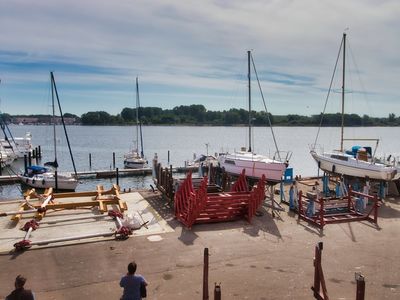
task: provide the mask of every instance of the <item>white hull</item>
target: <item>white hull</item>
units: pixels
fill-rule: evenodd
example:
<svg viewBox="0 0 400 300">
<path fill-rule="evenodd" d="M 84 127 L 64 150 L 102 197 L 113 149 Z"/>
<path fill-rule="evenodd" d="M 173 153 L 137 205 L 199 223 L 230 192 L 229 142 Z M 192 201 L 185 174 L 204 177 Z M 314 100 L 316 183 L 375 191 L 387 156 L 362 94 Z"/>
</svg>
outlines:
<svg viewBox="0 0 400 300">
<path fill-rule="evenodd" d="M 264 174 L 267 181 L 281 181 L 284 172 L 287 166 L 283 163 L 269 158 L 265 156 L 242 151 L 231 154 L 224 154 L 219 156 L 218 159 L 220 166 L 224 168 L 226 172 L 232 174 L 236 175 L 240 175 L 244 168 L 246 176 L 260 179 Z"/>
<path fill-rule="evenodd" d="M 135 152 L 132 154 L 125 155 L 124 162 L 124 166 L 125 168 L 136 169 L 141 169 L 147 167 L 147 160 L 141 157 Z"/>
<path fill-rule="evenodd" d="M 4 139 L 0 139 L 1 144 L 10 156 L 16 156 L 16 159 L 20 158 L 24 158 L 24 155 L 27 155 L 32 154 L 33 148 L 32 149 L 31 138 L 31 134 L 28 132 L 25 137 L 15 137 L 12 141 L 11 139 L 10 144 Z M 10 146 L 11 143 L 11 148 Z"/>
<path fill-rule="evenodd" d="M 22 175 L 19 175 L 21 182 L 31 187 L 36 188 L 45 189 L 50 187 L 55 188 L 55 173 L 50 173 L 36 174 L 30 177 Z M 69 175 L 62 175 L 58 174 L 57 181 L 58 189 L 63 190 L 75 190 L 78 184 L 78 180 Z"/>
<path fill-rule="evenodd" d="M 394 167 L 387 166 L 383 164 L 374 163 L 357 159 L 352 156 L 341 153 L 328 153 L 318 154 L 314 151 L 310 151 L 312 156 L 318 164 L 319 168 L 326 172 L 356 177 L 365 178 L 367 175 L 370 179 L 383 180 L 388 181 L 393 180 L 396 173 L 396 168 Z"/>
</svg>

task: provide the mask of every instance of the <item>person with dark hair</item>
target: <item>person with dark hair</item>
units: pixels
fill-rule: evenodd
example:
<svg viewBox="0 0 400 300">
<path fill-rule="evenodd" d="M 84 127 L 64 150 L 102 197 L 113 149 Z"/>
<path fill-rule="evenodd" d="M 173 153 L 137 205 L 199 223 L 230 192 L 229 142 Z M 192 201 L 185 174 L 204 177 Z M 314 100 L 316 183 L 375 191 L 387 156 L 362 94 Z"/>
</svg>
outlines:
<svg viewBox="0 0 400 300">
<path fill-rule="evenodd" d="M 15 280 L 15 290 L 4 299 L 7 300 L 35 300 L 34 293 L 30 290 L 26 290 L 25 291 L 24 286 L 26 282 L 26 278 L 21 275 L 18 275 Z"/>
<path fill-rule="evenodd" d="M 128 273 L 120 279 L 120 286 L 124 289 L 122 294 L 121 300 L 141 300 L 145 295 L 145 288 L 148 284 L 142 275 L 135 275 L 137 267 L 136 263 L 134 261 L 128 264 Z"/>
</svg>

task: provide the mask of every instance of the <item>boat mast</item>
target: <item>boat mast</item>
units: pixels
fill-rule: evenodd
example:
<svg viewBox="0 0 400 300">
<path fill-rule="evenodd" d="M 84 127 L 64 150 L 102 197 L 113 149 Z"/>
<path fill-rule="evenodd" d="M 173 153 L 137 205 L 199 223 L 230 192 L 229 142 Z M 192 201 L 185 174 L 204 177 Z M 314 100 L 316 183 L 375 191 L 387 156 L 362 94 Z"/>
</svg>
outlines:
<svg viewBox="0 0 400 300">
<path fill-rule="evenodd" d="M 251 51 L 247 51 L 248 57 L 248 97 L 249 113 L 249 123 L 248 127 L 249 131 L 249 145 L 248 152 L 252 152 L 251 145 L 251 118 L 252 120 L 251 113 L 251 76 L 250 63 Z"/>
<path fill-rule="evenodd" d="M 142 125 L 139 117 L 140 103 L 139 89 L 138 82 L 138 77 L 137 80 L 137 99 L 137 118 L 139 126 L 140 136 L 140 140 L 141 150 L 140 154 L 141 158 L 144 158 L 143 142 Z"/>
<path fill-rule="evenodd" d="M 346 47 L 346 33 L 343 33 L 343 65 L 342 84 L 342 109 L 341 132 L 341 140 L 340 151 L 343 152 L 343 148 L 344 132 L 344 109 L 345 91 L 345 57 L 346 51 L 345 53 Z"/>
<path fill-rule="evenodd" d="M 75 177 L 77 177 L 77 172 L 76 167 L 73 156 L 67 131 L 64 119 L 64 114 L 63 114 L 60 102 L 56 85 L 54 77 L 53 72 L 51 72 L 51 76 L 54 89 L 54 92 L 56 97 L 59 110 L 62 123 L 69 151 L 71 160 L 73 166 Z M 55 112 L 54 111 L 54 96 L 53 99 L 53 116 Z M 55 138 L 55 133 L 54 136 Z"/>
<path fill-rule="evenodd" d="M 54 160 L 55 168 L 57 169 L 57 155 L 56 136 L 55 112 L 54 95 L 54 91 L 55 85 L 54 81 L 53 72 L 50 72 L 51 85 L 52 103 L 52 114 L 53 132 L 53 137 L 54 151 L 54 155 L 55 159 Z"/>
<path fill-rule="evenodd" d="M 139 114 L 138 110 L 139 104 L 139 96 L 138 81 L 138 77 L 136 77 L 136 142 L 135 140 L 136 146 L 136 151 L 138 154 L 139 150 Z"/>
</svg>

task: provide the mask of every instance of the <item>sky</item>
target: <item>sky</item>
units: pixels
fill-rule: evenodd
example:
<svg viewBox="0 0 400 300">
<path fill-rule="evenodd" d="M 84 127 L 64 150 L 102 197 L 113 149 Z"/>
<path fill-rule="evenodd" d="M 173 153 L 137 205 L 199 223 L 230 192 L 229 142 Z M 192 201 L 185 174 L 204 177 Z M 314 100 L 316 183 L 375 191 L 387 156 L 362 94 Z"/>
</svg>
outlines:
<svg viewBox="0 0 400 300">
<path fill-rule="evenodd" d="M 135 77 L 139 78 L 141 106 L 168 109 L 181 105 L 202 104 L 209 110 L 247 109 L 247 51 L 251 50 L 268 110 L 273 115 L 297 114 L 304 115 L 319 114 L 323 109 L 343 33 L 347 34 L 348 47 L 346 58 L 346 112 L 385 118 L 390 113 L 399 113 L 400 84 L 400 2 L 380 0 L 300 0 L 221 0 L 215 1 L 169 0 L 123 0 L 113 1 L 91 0 L 34 0 L 0 0 L 0 111 L 11 114 L 47 114 L 51 112 L 49 71 L 54 72 L 63 112 L 79 115 L 91 111 L 105 111 L 113 115 L 120 113 L 123 108 L 135 106 Z M 341 65 L 334 80 L 332 97 L 328 101 L 327 112 L 338 112 L 340 103 Z M 252 80 L 252 108 L 258 111 L 264 110 L 257 83 Z"/>
</svg>

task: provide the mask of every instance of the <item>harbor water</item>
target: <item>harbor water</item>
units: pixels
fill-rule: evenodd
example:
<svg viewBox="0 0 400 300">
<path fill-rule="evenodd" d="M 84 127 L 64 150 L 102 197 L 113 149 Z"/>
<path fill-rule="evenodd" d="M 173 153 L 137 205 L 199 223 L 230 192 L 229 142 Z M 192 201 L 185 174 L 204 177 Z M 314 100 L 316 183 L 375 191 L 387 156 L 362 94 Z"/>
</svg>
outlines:
<svg viewBox="0 0 400 300">
<path fill-rule="evenodd" d="M 248 147 L 248 127 L 174 126 L 143 126 L 144 144 L 144 152 L 150 166 L 156 152 L 161 165 L 185 166 L 185 161 L 191 161 L 194 155 L 207 154 L 211 155 L 227 151 L 238 150 L 242 147 Z M 109 170 L 114 168 L 113 153 L 115 153 L 115 168 L 123 169 L 123 157 L 133 145 L 134 126 L 67 126 L 68 134 L 77 171 L 100 170 Z M 294 171 L 294 175 L 311 176 L 318 174 L 317 166 L 309 153 L 310 147 L 315 141 L 319 129 L 314 127 L 275 127 L 274 133 L 280 151 L 292 151 L 290 165 Z M 400 157 L 400 130 L 396 127 L 354 127 L 345 130 L 345 138 L 375 138 L 379 139 L 376 156 L 381 157 L 391 155 L 395 157 Z M 32 146 L 41 146 L 42 154 L 41 165 L 45 162 L 54 160 L 53 126 L 41 125 L 10 125 L 10 129 L 14 137 L 22 137 L 29 131 L 32 135 Z M 253 131 L 253 150 L 258 153 L 274 156 L 276 150 L 270 128 L 256 127 Z M 57 159 L 59 166 L 59 171 L 74 171 L 62 126 L 57 126 Z M 340 128 L 321 128 L 317 142 L 317 151 L 321 148 L 328 150 L 338 149 L 340 138 Z M 136 176 L 132 177 L 119 178 L 120 188 L 149 188 L 152 183 L 152 176 Z M 113 179 L 84 179 L 78 187 L 76 191 L 83 191 L 94 190 L 99 183 L 108 188 L 117 181 Z M 21 186 L 17 184 L 0 186 L 0 199 L 13 199 L 22 197 Z M 23 170 L 23 159 L 14 163 L 9 171 L 3 169 L 3 175 L 18 173 Z M 352 145 L 371 146 L 375 149 L 376 143 L 371 141 L 365 142 L 360 141 L 352 142 L 348 141 L 345 146 L 349 149 Z M 282 160 L 287 154 L 281 153 Z M 91 166 L 89 161 L 91 155 Z"/>
</svg>

